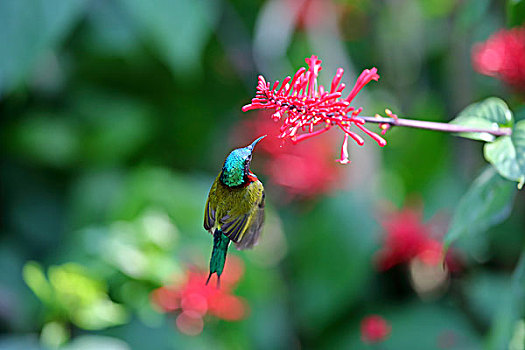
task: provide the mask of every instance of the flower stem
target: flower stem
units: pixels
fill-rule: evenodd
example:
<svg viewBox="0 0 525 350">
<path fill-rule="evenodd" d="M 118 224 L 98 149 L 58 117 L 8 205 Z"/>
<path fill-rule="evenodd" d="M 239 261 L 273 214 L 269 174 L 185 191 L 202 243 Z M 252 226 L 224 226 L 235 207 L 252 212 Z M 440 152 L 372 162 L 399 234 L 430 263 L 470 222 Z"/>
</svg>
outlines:
<svg viewBox="0 0 525 350">
<path fill-rule="evenodd" d="M 388 118 L 376 116 L 373 117 L 369 116 L 359 116 L 359 118 L 369 123 L 387 124 L 391 126 L 401 126 L 422 129 L 432 130 L 455 133 L 464 133 L 468 132 L 475 133 L 488 133 L 497 136 L 507 136 L 512 134 L 512 128 L 474 128 L 466 126 L 446 123 L 435 122 L 418 120 L 397 118 Z"/>
</svg>

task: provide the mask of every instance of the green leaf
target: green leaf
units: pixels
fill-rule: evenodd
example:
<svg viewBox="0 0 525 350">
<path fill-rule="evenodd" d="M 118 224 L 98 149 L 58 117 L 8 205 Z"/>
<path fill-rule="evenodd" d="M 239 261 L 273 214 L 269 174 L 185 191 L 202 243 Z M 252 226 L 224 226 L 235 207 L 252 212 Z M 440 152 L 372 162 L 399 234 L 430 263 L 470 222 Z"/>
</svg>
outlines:
<svg viewBox="0 0 525 350">
<path fill-rule="evenodd" d="M 511 136 L 507 136 L 499 137 L 495 142 L 485 145 L 484 150 L 485 159 L 492 164 L 501 175 L 507 179 L 519 182 L 518 187 L 520 190 L 525 182 L 525 120 L 519 122 L 515 125 Z"/>
<path fill-rule="evenodd" d="M 449 247 L 451 243 L 460 238 L 473 233 L 479 234 L 485 231 L 489 228 L 505 220 L 510 214 L 512 207 L 512 203 L 516 190 L 512 182 L 508 181 L 500 176 L 493 168 L 487 168 L 474 182 L 466 193 L 461 199 L 458 206 L 455 211 L 449 230 L 444 239 L 445 247 Z"/>
<path fill-rule="evenodd" d="M 94 163 L 105 164 L 122 163 L 143 149 L 144 145 L 152 138 L 155 130 L 155 122 L 150 107 L 137 99 L 132 99 L 116 94 L 109 95 L 95 91 L 89 91 L 77 95 L 75 107 L 88 127 L 82 140 L 82 162 L 90 161 Z"/>
<path fill-rule="evenodd" d="M 474 273 L 469 277 L 463 280 L 463 292 L 465 296 L 465 303 L 474 317 L 485 327 L 489 327 L 491 323 L 500 310 L 500 301 L 506 299 L 509 295 L 509 286 L 511 278 L 511 274 L 489 271 L 485 271 L 481 270 Z"/>
<path fill-rule="evenodd" d="M 101 349 L 124 350 L 130 350 L 131 348 L 127 343 L 122 340 L 113 337 L 98 335 L 80 335 L 73 340 L 68 344 L 61 348 L 63 350 L 86 350 Z"/>
<path fill-rule="evenodd" d="M 507 21 L 509 26 L 519 26 L 525 23 L 525 0 L 507 0 Z"/>
<path fill-rule="evenodd" d="M 406 302 L 398 300 L 396 303 L 388 302 L 383 306 L 379 300 L 374 300 L 372 304 L 365 304 L 360 307 L 368 312 L 380 315 L 390 324 L 392 330 L 388 338 L 379 344 L 365 344 L 361 339 L 359 324 L 350 322 L 344 323 L 332 330 L 329 337 L 323 337 L 323 346 L 318 348 L 335 349 L 386 349 L 423 349 L 428 350 L 447 349 L 476 350 L 481 348 L 481 341 L 478 331 L 474 328 L 473 323 L 459 308 L 452 308 L 445 303 L 413 301 Z M 356 315 L 363 316 L 357 310 Z"/>
<path fill-rule="evenodd" d="M 84 7 L 85 0 L 1 0 L 0 5 L 0 54 L 0 93 L 13 87 L 25 77 L 43 53 L 53 48 L 66 36 L 80 16 Z"/>
<path fill-rule="evenodd" d="M 52 321 L 48 322 L 43 326 L 40 337 L 41 342 L 49 349 L 57 349 L 68 341 L 70 337 L 69 331 L 66 325 L 61 322 Z"/>
<path fill-rule="evenodd" d="M 460 34 L 465 35 L 464 33 L 470 29 L 474 27 L 484 19 L 487 13 L 490 8 L 490 0 L 465 0 L 458 4 L 456 11 L 457 21 L 457 27 L 456 31 Z"/>
<path fill-rule="evenodd" d="M 515 323 L 514 332 L 514 333 L 509 344 L 509 349 L 514 350 L 519 350 L 519 349 L 523 350 L 525 343 L 525 320 L 520 320 Z"/>
<path fill-rule="evenodd" d="M 489 349 L 507 349 L 511 340 L 513 332 L 516 327 L 516 323 L 523 315 L 525 304 L 525 249 L 521 255 L 520 259 L 513 273 L 511 281 L 509 296 L 501 301 L 500 302 L 499 312 L 494 321 L 489 335 L 487 347 Z"/>
<path fill-rule="evenodd" d="M 300 325 L 312 336 L 320 334 L 333 320 L 344 315 L 344 310 L 357 306 L 365 293 L 367 284 L 372 274 L 372 256 L 375 249 L 374 234 L 378 230 L 370 216 L 370 210 L 359 210 L 369 205 L 359 201 L 353 194 L 341 193 L 338 197 L 326 199 L 318 203 L 308 216 L 292 229 L 301 236 L 290 248 L 288 259 L 293 277 L 293 288 L 291 292 L 294 296 L 293 301 Z M 331 220 L 319 225 L 320 217 L 330 217 Z M 340 273 L 343 265 L 345 273 Z"/>
<path fill-rule="evenodd" d="M 51 287 L 46 278 L 42 268 L 38 263 L 31 261 L 24 265 L 23 270 L 23 278 L 26 283 L 36 296 L 44 303 L 48 304 L 52 303 L 53 297 L 53 291 Z"/>
<path fill-rule="evenodd" d="M 94 278 L 90 274 L 83 266 L 75 263 L 68 263 L 58 266 L 51 266 L 48 271 L 49 282 L 53 289 L 56 299 L 60 302 L 62 310 L 65 310 L 71 322 L 81 328 L 89 330 L 98 330 L 117 325 L 123 324 L 128 321 L 128 315 L 127 310 L 123 306 L 112 301 L 107 294 L 107 288 L 105 281 Z"/>
<path fill-rule="evenodd" d="M 127 0 L 122 2 L 139 25 L 143 39 L 154 48 L 174 72 L 179 75 L 189 75 L 199 68 L 200 59 L 206 43 L 212 32 L 218 13 L 218 9 L 212 2 L 201 0 L 161 0 L 155 1 Z"/>
<path fill-rule="evenodd" d="M 94 6 L 90 7 L 89 15 L 86 19 L 87 23 L 87 35 L 86 40 L 88 47 L 98 53 L 109 55 L 116 55 L 123 57 L 127 55 L 131 55 L 138 50 L 139 38 L 138 39 L 136 24 L 132 21 L 131 17 L 122 4 L 115 1 L 100 1 Z"/>
<path fill-rule="evenodd" d="M 48 112 L 41 112 L 37 113 L 32 113 L 21 119 L 15 124 L 7 130 L 6 135 L 7 148 L 16 155 L 19 155 L 37 164 L 42 165 L 60 168 L 71 166 L 75 162 L 78 157 L 81 144 L 80 139 L 80 132 L 78 127 L 69 115 L 61 115 Z"/>
<path fill-rule="evenodd" d="M 513 117 L 512 113 L 504 101 L 494 96 L 483 101 L 469 105 L 454 119 L 450 123 L 452 124 L 465 126 L 473 128 L 496 129 L 500 127 L 511 127 L 513 123 Z M 495 137 L 494 135 L 487 133 L 458 133 L 459 136 L 467 138 L 489 142 L 493 141 Z"/>
<path fill-rule="evenodd" d="M 91 330 L 98 330 L 128 322 L 128 313 L 124 306 L 113 302 L 107 293 L 107 288 L 104 281 L 91 277 L 83 266 L 73 263 L 68 263 L 58 266 L 51 266 L 48 270 L 48 280 L 46 277 L 41 266 L 34 262 L 28 262 L 24 267 L 23 272 L 24 280 L 46 307 L 49 314 L 60 313 L 62 317 L 66 317 L 80 328 Z M 51 328 L 50 338 L 56 338 L 56 329 Z"/>
</svg>

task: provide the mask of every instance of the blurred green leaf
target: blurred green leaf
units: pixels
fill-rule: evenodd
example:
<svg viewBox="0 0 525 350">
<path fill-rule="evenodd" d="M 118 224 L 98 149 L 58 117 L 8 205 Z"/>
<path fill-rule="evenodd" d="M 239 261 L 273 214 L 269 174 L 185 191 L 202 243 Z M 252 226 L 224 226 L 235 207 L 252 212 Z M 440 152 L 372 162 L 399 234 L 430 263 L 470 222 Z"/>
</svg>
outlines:
<svg viewBox="0 0 525 350">
<path fill-rule="evenodd" d="M 458 29 L 460 29 L 460 33 L 463 33 L 477 24 L 484 18 L 487 12 L 490 7 L 490 0 L 468 0 L 462 1 L 459 5 L 459 9 L 457 17 Z"/>
<path fill-rule="evenodd" d="M 159 326 L 163 321 L 164 315 L 155 310 L 151 301 L 152 286 L 141 281 L 130 280 L 124 283 L 119 286 L 118 297 L 127 306 L 137 313 L 138 318 L 145 324 L 151 326 Z"/>
<path fill-rule="evenodd" d="M 287 298 L 282 294 L 286 294 L 283 281 L 278 279 L 281 276 L 276 276 L 275 271 L 269 270 L 262 274 L 258 274 L 259 281 L 252 284 L 250 294 L 249 292 L 250 317 L 248 321 L 240 331 L 250 339 L 255 340 L 255 344 L 262 349 L 286 349 L 294 341 L 293 322 L 292 316 L 288 309 Z M 252 270 L 245 277 L 254 280 L 258 278 L 252 275 Z M 232 338 L 234 339 L 239 336 L 232 333 Z M 226 328 L 230 329 L 233 327 L 229 326 Z"/>
<path fill-rule="evenodd" d="M 130 346 L 125 342 L 123 340 L 111 337 L 98 335 L 83 335 L 76 338 L 71 342 L 65 346 L 60 349 L 63 350 L 131 350 Z"/>
<path fill-rule="evenodd" d="M 23 268 L 27 261 L 27 256 L 14 239 L 5 239 L 1 239 L 0 250 L 0 280 L 0 318 L 4 324 L 9 324 L 12 329 L 27 329 L 32 328 L 35 320 L 34 314 L 35 306 L 39 301 L 33 297 L 33 293 L 24 280 L 23 273 Z M 0 349 L 3 349 L 1 345 Z"/>
<path fill-rule="evenodd" d="M 449 247 L 451 243 L 458 239 L 471 234 L 479 234 L 485 231 L 489 228 L 505 220 L 510 214 L 516 190 L 513 183 L 501 177 L 494 169 L 490 167 L 483 171 L 481 175 L 474 181 L 467 192 L 461 199 L 455 211 L 448 231 L 444 239 L 445 247 Z"/>
<path fill-rule="evenodd" d="M 207 41 L 210 36 L 219 11 L 214 2 L 199 0 L 160 0 L 156 1 L 130 0 L 121 0 L 139 24 L 145 42 L 151 43 L 175 74 L 182 76 L 187 76 L 194 73 L 200 65 L 201 56 Z"/>
<path fill-rule="evenodd" d="M 455 0 L 419 0 L 420 5 L 426 17 L 431 18 L 435 18 L 444 17 L 450 14 L 454 8 L 456 4 Z"/>
<path fill-rule="evenodd" d="M 56 300 L 67 312 L 71 321 L 80 327 L 85 329 L 92 330 L 102 329 L 127 322 L 127 314 L 123 306 L 116 304 L 109 299 L 104 282 L 97 280 L 90 276 L 86 270 L 81 266 L 73 263 L 69 263 L 64 265 L 50 267 L 48 272 L 49 280 L 56 294 Z"/>
<path fill-rule="evenodd" d="M 384 342 L 384 346 L 388 349 L 435 349 L 480 350 L 480 340 L 477 333 L 464 314 L 456 310 L 437 304 L 425 304 L 413 303 L 387 311 L 384 316 L 392 324 L 392 335 Z"/>
<path fill-rule="evenodd" d="M 217 337 L 212 338 L 207 337 L 203 334 L 197 337 L 190 337 L 182 335 L 176 329 L 173 322 L 164 322 L 159 326 L 155 327 L 151 327 L 141 322 L 135 317 L 124 327 L 115 327 L 104 332 L 105 335 L 121 339 L 125 339 L 131 349 L 170 349 L 174 348 L 179 349 L 210 349 L 217 345 L 216 341 Z M 207 344 L 206 348 L 202 343 Z M 196 347 L 196 343 L 200 345 Z"/>
<path fill-rule="evenodd" d="M 517 106 L 514 111 L 515 120 L 518 121 L 525 120 L 525 105 L 520 105 L 522 106 Z"/>
<path fill-rule="evenodd" d="M 155 119 L 149 106 L 137 99 L 109 94 L 98 91 L 79 93 L 76 97 L 76 109 L 81 117 L 85 127 L 82 141 L 83 161 L 88 160 L 94 163 L 104 164 L 121 163 L 137 153 L 153 135 L 155 130 Z"/>
<path fill-rule="evenodd" d="M 157 208 L 167 213 L 177 224 L 181 231 L 185 232 L 184 236 L 194 233 L 201 237 L 208 239 L 202 226 L 204 205 L 213 179 L 209 178 L 205 180 L 174 173 L 165 168 L 153 167 L 142 167 L 131 173 L 125 187 L 124 192 L 115 208 L 114 219 L 132 220 L 149 208 Z"/>
<path fill-rule="evenodd" d="M 170 222 L 170 218 L 164 213 L 149 210 L 136 220 L 132 221 L 120 221 L 114 222 L 107 228 L 99 228 L 91 227 L 82 231 L 85 245 L 89 254 L 105 262 L 123 274 L 135 279 L 151 282 L 155 285 L 161 285 L 168 282 L 180 269 L 176 261 L 172 256 L 174 245 L 178 235 L 176 227 Z"/>
<path fill-rule="evenodd" d="M 525 24 L 525 0 L 507 0 L 507 22 L 509 26 L 519 26 Z"/>
<path fill-rule="evenodd" d="M 50 285 L 45 276 L 42 267 L 38 263 L 34 262 L 28 262 L 23 269 L 23 274 L 24 280 L 31 289 L 36 296 L 44 303 L 49 304 L 52 302 L 53 292 Z"/>
<path fill-rule="evenodd" d="M 474 128 L 496 129 L 499 127 L 511 127 L 513 123 L 513 118 L 512 113 L 504 101 L 498 98 L 492 97 L 480 102 L 472 104 L 467 107 L 454 119 L 449 123 Z M 458 135 L 467 138 L 489 142 L 495 139 L 494 135 L 487 133 L 458 133 Z"/>
<path fill-rule="evenodd" d="M 115 303 L 106 298 L 102 298 L 95 301 L 88 306 L 78 309 L 72 316 L 71 321 L 81 328 L 88 330 L 98 330 L 127 323 L 129 320 L 129 316 L 126 309 L 121 305 Z"/>
<path fill-rule="evenodd" d="M 10 190 L 12 198 L 11 207 L 6 216 L 16 233 L 17 239 L 24 239 L 24 247 L 31 247 L 37 251 L 54 248 L 63 241 L 64 225 L 64 219 L 66 209 L 63 205 L 60 191 L 53 183 L 50 179 L 46 179 L 34 173 L 26 168 L 25 172 L 21 171 L 13 172 L 12 176 L 16 176 L 10 185 Z"/>
<path fill-rule="evenodd" d="M 101 1 L 92 1 L 87 18 L 89 34 L 87 38 L 88 45 L 97 52 L 110 55 L 120 55 L 125 57 L 138 49 L 139 44 L 137 30 L 136 26 L 133 22 L 130 15 L 125 9 L 122 2 L 111 0 L 103 0 Z"/>
<path fill-rule="evenodd" d="M 525 347 L 525 320 L 520 320 L 515 323 L 515 327 L 513 329 L 514 334 L 513 335 L 510 341 L 509 346 L 509 350 L 523 350 Z"/>
<path fill-rule="evenodd" d="M 10 131 L 8 137 L 8 146 L 14 154 L 18 154 L 34 162 L 49 166 L 58 167 L 70 166 L 77 158 L 79 154 L 79 130 L 69 117 L 65 115 L 52 115 L 49 113 L 35 113 L 30 115 L 13 126 Z"/>
<path fill-rule="evenodd" d="M 68 33 L 79 18 L 84 8 L 85 0 L 1 0 L 0 5 L 0 60 L 0 93 L 12 88 L 25 77 L 41 55 L 46 51 L 54 48 Z"/>
<path fill-rule="evenodd" d="M 59 301 L 67 307 L 72 306 L 84 305 L 89 304 L 99 299 L 105 292 L 105 288 L 103 283 L 90 277 L 82 266 L 72 263 L 68 263 L 60 266 L 51 266 L 48 271 L 49 281 L 55 292 L 62 296 Z"/>
<path fill-rule="evenodd" d="M 383 166 L 390 171 L 396 172 L 402 185 L 402 190 L 405 195 L 425 191 L 432 187 L 437 175 L 447 169 L 450 161 L 450 154 L 447 143 L 451 140 L 448 135 L 427 130 L 419 130 L 415 132 L 409 128 L 392 128 L 388 141 L 389 145 L 380 151 L 384 155 Z M 438 98 L 427 93 L 419 93 L 413 104 L 413 108 L 410 113 L 414 115 L 422 115 L 429 116 L 429 121 L 443 122 L 446 112 Z M 381 182 L 381 186 L 388 187 L 390 179 Z M 420 165 L 416 167 L 404 166 L 408 164 L 416 164 Z M 393 186 L 397 186 L 395 177 Z M 403 196 L 400 206 L 405 201 Z"/>
<path fill-rule="evenodd" d="M 484 325 L 488 327 L 498 312 L 501 300 L 506 300 L 509 295 L 510 274 L 504 273 L 498 273 L 486 271 L 479 271 L 468 278 L 462 281 L 463 288 L 465 293 L 467 304 L 474 315 L 483 322 Z"/>
<path fill-rule="evenodd" d="M 49 318 L 62 322 L 68 320 L 83 329 L 96 330 L 125 323 L 128 319 L 127 313 L 123 306 L 115 303 L 109 299 L 104 282 L 91 277 L 85 268 L 75 263 L 69 263 L 58 266 L 51 266 L 48 271 L 48 279 L 47 281 L 40 265 L 31 261 L 24 268 L 24 278 L 37 297 L 39 297 L 45 305 Z"/>
<path fill-rule="evenodd" d="M 519 181 L 518 188 L 521 188 L 525 182 L 525 120 L 519 122 L 515 125 L 511 136 L 502 136 L 492 143 L 484 145 L 484 154 L 487 161 L 491 163 L 502 176 L 510 180 Z"/>
<path fill-rule="evenodd" d="M 354 305 L 365 291 L 366 284 L 372 273 L 372 258 L 374 243 L 374 221 L 367 213 L 371 212 L 350 193 L 344 192 L 335 198 L 328 198 L 319 203 L 309 214 L 304 216 L 299 226 L 293 232 L 296 236 L 290 246 L 289 261 L 293 269 L 293 300 L 301 325 L 306 332 L 312 336 L 321 332 L 335 319 L 344 316 L 344 312 Z M 321 225 L 319 218 L 327 218 Z"/>
<path fill-rule="evenodd" d="M 122 169 L 117 170 L 111 169 L 101 169 L 78 175 L 71 186 L 70 197 L 68 204 L 70 219 L 70 224 L 75 229 L 85 227 L 89 225 L 104 222 L 114 206 L 117 199 L 121 192 L 124 183 L 125 173 Z"/>
<path fill-rule="evenodd" d="M 51 349 L 56 349 L 58 348 L 69 340 L 70 335 L 66 325 L 61 322 L 53 322 L 53 321 L 45 324 L 42 329 L 40 337 L 41 342 L 47 347 Z"/>
<path fill-rule="evenodd" d="M 360 338 L 360 326 L 358 322 L 350 323 L 346 328 L 340 329 L 337 337 L 325 339 L 327 345 L 322 348 L 327 349 L 390 349 L 417 350 L 421 349 L 432 350 L 452 349 L 459 350 L 480 350 L 481 342 L 478 334 L 464 314 L 458 310 L 439 303 L 426 303 L 413 301 L 409 302 L 398 303 L 379 308 L 375 304 L 371 313 L 381 315 L 392 328 L 390 336 L 382 343 L 365 344 Z M 361 320 L 365 315 L 358 316 Z"/>
<path fill-rule="evenodd" d="M 511 280 L 509 297 L 499 301 L 499 309 L 488 337 L 487 349 L 494 350 L 509 348 L 509 344 L 511 340 L 513 331 L 515 329 L 516 321 L 525 315 L 525 250 L 523 250 L 519 261 L 513 273 Z"/>
</svg>

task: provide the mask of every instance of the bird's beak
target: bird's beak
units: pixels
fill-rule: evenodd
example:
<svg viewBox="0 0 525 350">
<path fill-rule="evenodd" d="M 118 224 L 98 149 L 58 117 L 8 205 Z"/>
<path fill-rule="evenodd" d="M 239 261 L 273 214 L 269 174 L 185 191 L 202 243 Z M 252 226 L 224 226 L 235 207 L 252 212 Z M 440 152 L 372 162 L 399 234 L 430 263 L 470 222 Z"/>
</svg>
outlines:
<svg viewBox="0 0 525 350">
<path fill-rule="evenodd" d="M 256 144 L 268 135 L 263 135 L 265 136 L 262 136 L 253 141 L 247 148 L 250 148 L 248 149 L 253 150 Z"/>
</svg>

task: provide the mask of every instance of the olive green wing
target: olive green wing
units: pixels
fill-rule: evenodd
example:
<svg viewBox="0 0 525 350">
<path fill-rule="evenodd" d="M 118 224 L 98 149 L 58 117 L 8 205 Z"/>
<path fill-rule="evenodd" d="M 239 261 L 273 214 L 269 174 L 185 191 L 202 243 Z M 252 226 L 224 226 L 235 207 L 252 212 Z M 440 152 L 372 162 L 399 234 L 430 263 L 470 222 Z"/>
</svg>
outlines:
<svg viewBox="0 0 525 350">
<path fill-rule="evenodd" d="M 253 215 L 251 223 L 240 241 L 236 243 L 237 249 L 249 249 L 256 245 L 259 239 L 262 229 L 264 221 L 265 194 L 263 189 L 262 194 L 260 201 L 257 206 Z"/>
<path fill-rule="evenodd" d="M 212 229 L 215 223 L 215 217 L 216 211 L 210 204 L 210 200 L 209 197 L 206 203 L 204 217 L 204 228 L 209 231 Z"/>
<path fill-rule="evenodd" d="M 204 228 L 209 231 L 213 234 L 212 230 L 215 224 L 216 218 L 217 202 L 216 185 L 215 181 L 211 188 L 206 202 L 204 216 Z"/>
<path fill-rule="evenodd" d="M 247 232 L 250 232 L 254 224 L 260 228 L 263 218 L 260 213 L 260 206 L 264 207 L 264 191 L 262 183 L 259 180 L 251 183 L 241 191 L 237 192 L 238 196 L 234 201 L 243 205 L 237 206 L 235 210 L 231 210 L 219 220 L 220 227 L 224 234 L 231 240 L 238 245 L 243 241 Z M 253 240 L 253 242 L 245 247 L 251 246 L 255 243 L 256 237 L 251 237 L 247 242 Z"/>
<path fill-rule="evenodd" d="M 221 223 L 220 227 L 222 232 L 226 236 L 235 243 L 238 243 L 246 229 L 249 221 L 249 217 L 248 213 L 243 215 L 232 217 L 227 215 L 220 219 Z"/>
</svg>

